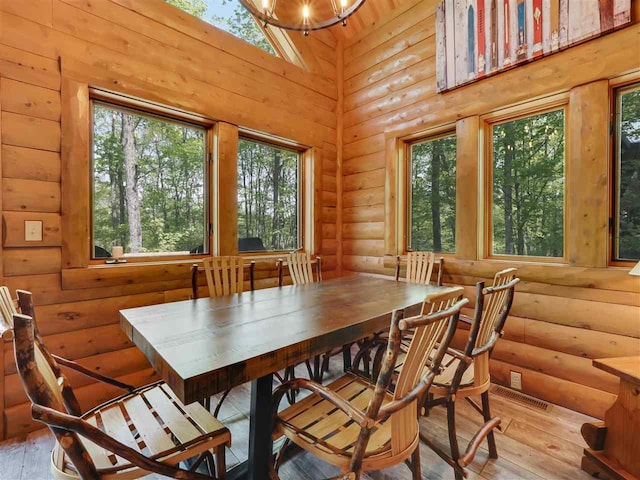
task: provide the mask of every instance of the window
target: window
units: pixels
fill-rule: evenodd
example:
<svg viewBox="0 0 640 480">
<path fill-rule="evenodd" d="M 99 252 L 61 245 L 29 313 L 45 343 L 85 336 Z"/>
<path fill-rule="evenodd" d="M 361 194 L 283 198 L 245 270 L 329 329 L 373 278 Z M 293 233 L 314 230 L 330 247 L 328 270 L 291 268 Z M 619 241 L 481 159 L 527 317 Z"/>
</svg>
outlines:
<svg viewBox="0 0 640 480">
<path fill-rule="evenodd" d="M 615 112 L 616 116 L 615 143 L 615 201 L 614 260 L 640 260 L 640 83 L 616 91 L 615 97 L 616 101 Z"/>
<path fill-rule="evenodd" d="M 300 235 L 300 202 L 301 152 L 249 138 L 241 137 L 238 144 L 238 251 L 288 251 L 295 250 L 302 246 Z"/>
<path fill-rule="evenodd" d="M 408 223 L 409 227 L 408 246 L 410 250 L 422 250 L 451 253 L 455 252 L 456 171 L 456 138 L 454 133 L 413 143 L 408 146 L 408 179 L 407 197 L 410 207 L 407 211 L 409 216 Z"/>
<path fill-rule="evenodd" d="M 209 220 L 207 194 L 208 162 L 208 131 L 203 127 L 97 101 L 92 101 L 93 126 L 92 141 L 92 216 L 93 258 L 108 257 L 114 245 L 123 246 L 125 254 L 134 255 L 158 253 L 186 254 L 190 252 L 205 253 L 209 250 L 208 230 Z"/>
<path fill-rule="evenodd" d="M 247 42 L 273 55 L 278 56 L 272 45 L 267 38 L 250 13 L 236 0 L 166 0 L 167 2 L 200 19 L 226 31 Z"/>
<path fill-rule="evenodd" d="M 491 124 L 489 136 L 490 168 L 488 174 L 488 182 L 490 205 L 488 225 L 490 255 L 510 255 L 555 258 L 564 258 L 565 202 L 565 109 L 561 108 L 529 116 Z"/>
</svg>

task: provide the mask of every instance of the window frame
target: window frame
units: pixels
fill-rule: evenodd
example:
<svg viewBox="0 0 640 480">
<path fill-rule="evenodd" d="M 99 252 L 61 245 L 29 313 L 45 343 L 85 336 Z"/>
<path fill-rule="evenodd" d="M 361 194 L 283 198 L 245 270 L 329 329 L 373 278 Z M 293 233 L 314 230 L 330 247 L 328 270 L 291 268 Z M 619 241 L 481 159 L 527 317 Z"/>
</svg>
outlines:
<svg viewBox="0 0 640 480">
<path fill-rule="evenodd" d="M 457 147 L 457 133 L 454 125 L 445 130 L 444 128 L 430 134 L 416 137 L 410 137 L 404 140 L 403 150 L 404 164 L 404 182 L 403 206 L 405 213 L 403 233 L 403 238 L 402 255 L 414 250 L 411 247 L 411 233 L 412 219 L 411 211 L 412 183 L 411 179 L 412 169 L 412 159 L 411 150 L 414 145 L 451 137 L 455 139 Z M 457 243 L 453 252 L 434 252 L 441 256 L 447 256 L 454 257 L 457 252 Z M 457 171 L 457 148 L 456 149 L 456 173 Z M 457 181 L 456 183 L 456 197 L 457 195 Z"/>
<path fill-rule="evenodd" d="M 480 147 L 483 154 L 481 173 L 481 209 L 482 233 L 479 237 L 481 248 L 482 259 L 493 260 L 547 264 L 569 264 L 568 240 L 569 228 L 569 150 L 569 127 L 570 127 L 568 94 L 560 94 L 549 98 L 531 101 L 525 104 L 506 108 L 481 116 L 482 127 L 481 138 L 484 145 Z M 548 257 L 542 256 L 493 254 L 493 127 L 501 124 L 551 112 L 563 110 L 564 114 L 564 169 L 563 250 L 563 257 Z"/>
<path fill-rule="evenodd" d="M 305 207 L 307 171 L 305 157 L 312 155 L 311 148 L 302 145 L 296 142 L 247 129 L 239 129 L 237 138 L 239 146 L 240 140 L 245 140 L 269 146 L 296 152 L 298 157 L 297 161 L 298 167 L 297 182 L 298 186 L 297 197 L 297 241 L 298 247 L 294 250 L 304 252 L 308 251 L 305 241 L 306 224 L 308 220 L 306 217 L 307 210 Z M 240 251 L 236 252 L 240 256 L 252 257 L 257 255 L 262 256 L 276 256 L 288 253 L 293 250 Z M 239 220 L 236 218 L 236 232 L 239 232 Z M 236 155 L 236 172 L 239 173 L 239 167 Z M 239 209 L 239 202 L 236 195 L 236 203 L 235 208 Z M 238 235 L 236 240 L 240 239 Z"/>
<path fill-rule="evenodd" d="M 189 254 L 173 252 L 149 252 L 141 254 L 129 255 L 125 254 L 126 263 L 154 263 L 181 260 L 197 260 L 213 255 L 217 233 L 214 227 L 216 185 L 213 178 L 214 140 L 216 122 L 210 119 L 174 108 L 135 98 L 123 94 L 113 93 L 99 89 L 89 88 L 89 183 L 89 255 L 88 266 L 105 265 L 107 259 L 101 258 L 94 258 L 93 199 L 94 192 L 93 183 L 94 166 L 93 147 L 94 124 L 93 119 L 94 106 L 97 104 L 123 111 L 127 111 L 139 116 L 143 116 L 185 125 L 204 130 L 205 149 L 204 170 L 205 183 L 204 188 L 204 206 L 205 212 L 204 225 L 206 237 L 207 252 L 200 254 Z"/>
<path fill-rule="evenodd" d="M 610 122 L 609 149 L 610 153 L 609 170 L 609 191 L 610 197 L 609 201 L 608 256 L 608 266 L 632 268 L 640 259 L 636 260 L 621 259 L 618 255 L 619 223 L 619 189 L 620 185 L 619 170 L 619 157 L 620 153 L 619 142 L 619 115 L 621 111 L 621 96 L 625 91 L 640 90 L 640 74 L 611 81 L 609 90 L 610 106 Z"/>
</svg>

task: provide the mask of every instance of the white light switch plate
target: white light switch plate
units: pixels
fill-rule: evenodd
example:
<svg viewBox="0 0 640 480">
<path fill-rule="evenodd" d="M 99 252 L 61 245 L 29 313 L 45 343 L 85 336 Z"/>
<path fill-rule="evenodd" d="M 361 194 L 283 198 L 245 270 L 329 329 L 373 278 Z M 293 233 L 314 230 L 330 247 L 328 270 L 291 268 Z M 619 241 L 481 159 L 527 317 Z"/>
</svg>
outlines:
<svg viewBox="0 0 640 480">
<path fill-rule="evenodd" d="M 25 220 L 25 241 L 43 241 L 43 222 L 39 221 Z"/>
<path fill-rule="evenodd" d="M 510 371 L 510 384 L 511 388 L 518 390 L 522 390 L 522 376 L 520 372 L 512 371 Z"/>
</svg>

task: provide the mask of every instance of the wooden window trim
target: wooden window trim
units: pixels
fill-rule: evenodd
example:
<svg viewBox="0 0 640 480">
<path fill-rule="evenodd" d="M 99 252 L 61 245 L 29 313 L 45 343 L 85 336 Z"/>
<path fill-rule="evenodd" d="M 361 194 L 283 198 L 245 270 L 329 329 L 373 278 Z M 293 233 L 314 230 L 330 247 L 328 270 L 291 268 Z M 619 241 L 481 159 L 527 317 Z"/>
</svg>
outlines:
<svg viewBox="0 0 640 480">
<path fill-rule="evenodd" d="M 618 189 L 619 185 L 618 176 L 618 154 L 617 115 L 619 108 L 618 98 L 620 93 L 628 89 L 640 88 L 640 71 L 636 71 L 610 80 L 609 85 L 610 111 L 610 124 L 609 147 L 610 156 L 608 169 L 609 213 L 608 246 L 608 266 L 617 267 L 632 268 L 638 262 L 631 260 L 622 260 L 617 258 L 616 251 L 616 233 L 619 221 L 617 204 Z"/>
<path fill-rule="evenodd" d="M 123 110 L 139 116 L 147 116 L 165 121 L 171 121 L 193 127 L 203 129 L 205 136 L 205 143 L 204 176 L 206 180 L 204 187 L 204 199 L 206 215 L 206 221 L 204 226 L 205 232 L 213 225 L 215 188 L 213 172 L 213 151 L 215 122 L 204 117 L 177 109 L 146 101 L 125 95 L 115 94 L 104 90 L 89 88 L 89 118 L 90 152 L 93 144 L 93 109 L 95 104 L 103 105 L 109 108 L 114 108 Z M 215 243 L 213 238 L 216 234 L 216 229 L 206 232 L 207 254 L 193 254 L 173 252 L 163 252 L 147 253 L 136 255 L 125 255 L 127 263 L 150 263 L 178 260 L 200 259 L 211 255 Z M 89 227 L 90 242 L 89 251 L 90 256 L 89 265 L 105 265 L 105 259 L 94 258 L 91 247 L 94 243 L 93 236 L 92 189 L 90 189 L 89 216 L 90 220 Z M 93 175 L 93 158 L 90 153 L 90 175 Z"/>
<path fill-rule="evenodd" d="M 427 136 L 421 136 L 404 140 L 404 159 L 405 163 L 404 170 L 404 213 L 405 217 L 403 235 L 403 255 L 413 250 L 410 248 L 411 234 L 411 196 L 412 192 L 411 177 L 412 170 L 411 163 L 411 150 L 414 145 L 451 137 L 457 139 L 457 135 L 455 125 L 454 128 Z M 440 256 L 455 258 L 456 253 L 454 244 L 454 252 L 433 252 Z M 456 185 L 456 193 L 457 191 L 457 183 Z"/>
<path fill-rule="evenodd" d="M 422 139 L 435 138 L 455 131 L 455 123 L 448 123 L 397 136 L 387 136 L 385 152 L 385 197 L 384 201 L 385 209 L 385 255 L 395 256 L 400 255 L 406 255 L 407 251 L 408 206 L 407 189 L 408 174 L 407 170 L 408 152 L 408 146 Z M 447 253 L 441 256 L 452 257 L 456 255 Z"/>
<path fill-rule="evenodd" d="M 121 265 L 107 264 L 101 259 L 92 259 L 91 242 L 92 237 L 91 174 L 92 114 L 92 102 L 97 101 L 140 112 L 190 124 L 194 124 L 207 129 L 207 148 L 211 149 L 214 142 L 213 137 L 216 123 L 212 120 L 173 108 L 162 106 L 133 97 L 113 93 L 99 89 L 92 89 L 87 84 L 63 77 L 61 88 L 62 107 L 61 116 L 62 137 L 61 146 L 62 170 L 61 175 L 62 191 L 61 195 L 62 205 L 61 223 L 62 237 L 62 260 L 63 278 L 66 269 L 85 269 L 103 265 L 112 269 Z M 153 255 L 143 255 L 127 258 L 127 264 L 151 265 L 176 261 L 192 261 L 200 259 L 208 255 L 161 253 Z M 208 198 L 209 222 L 212 222 L 212 214 L 214 207 L 215 185 L 211 179 L 207 188 Z M 215 234 L 209 236 L 211 253 L 213 247 Z M 207 167 L 207 177 L 212 179 L 210 161 Z"/>
<path fill-rule="evenodd" d="M 238 141 L 244 139 L 269 146 L 297 152 L 298 156 L 298 245 L 297 251 L 314 253 L 320 250 L 313 245 L 315 218 L 317 210 L 313 206 L 314 199 L 309 197 L 309 193 L 314 191 L 313 186 L 310 182 L 310 172 L 314 171 L 313 167 L 314 159 L 317 153 L 316 148 L 305 146 L 296 142 L 278 137 L 247 129 L 241 129 L 238 133 Z M 271 257 L 278 257 L 290 252 L 287 250 L 277 250 L 261 252 L 254 251 L 248 252 L 237 252 L 238 222 L 236 213 L 235 223 L 236 239 L 236 250 L 235 254 L 249 258 L 257 255 Z M 236 191 L 236 202 L 234 206 L 237 212 L 237 188 Z M 236 182 L 237 180 L 237 160 L 236 162 Z M 308 237 L 312 242 L 307 242 Z"/>
<path fill-rule="evenodd" d="M 537 263 L 542 264 L 569 264 L 568 245 L 569 224 L 568 226 L 569 188 L 568 148 L 569 144 L 569 92 L 509 107 L 481 116 L 483 147 L 481 203 L 483 233 L 480 237 L 482 258 L 488 260 Z M 492 180 L 493 168 L 493 143 L 492 129 L 496 125 L 558 110 L 564 110 L 564 131 L 565 135 L 564 144 L 564 205 L 563 234 L 563 257 L 555 257 L 525 256 L 513 255 L 502 255 L 493 253 L 493 229 L 492 218 L 493 196 Z"/>
</svg>

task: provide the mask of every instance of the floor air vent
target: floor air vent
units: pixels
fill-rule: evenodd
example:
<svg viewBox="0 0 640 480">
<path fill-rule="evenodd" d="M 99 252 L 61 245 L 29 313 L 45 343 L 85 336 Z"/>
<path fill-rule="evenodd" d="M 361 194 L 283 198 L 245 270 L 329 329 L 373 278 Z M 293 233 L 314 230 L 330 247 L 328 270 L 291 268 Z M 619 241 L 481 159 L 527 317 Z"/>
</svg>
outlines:
<svg viewBox="0 0 640 480">
<path fill-rule="evenodd" d="M 493 393 L 523 405 L 542 411 L 548 411 L 550 407 L 550 404 L 544 401 L 515 390 L 510 389 L 500 386 L 496 386 Z"/>
</svg>

